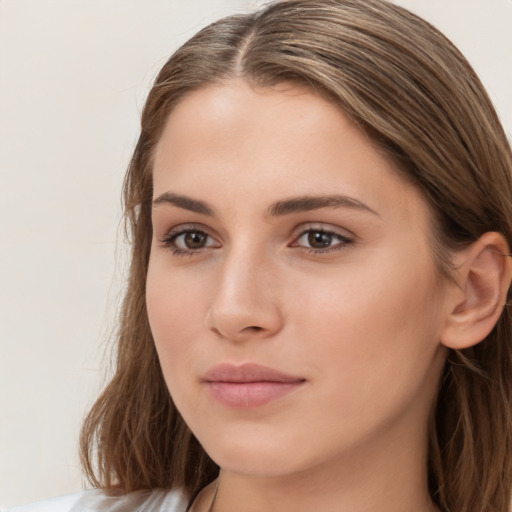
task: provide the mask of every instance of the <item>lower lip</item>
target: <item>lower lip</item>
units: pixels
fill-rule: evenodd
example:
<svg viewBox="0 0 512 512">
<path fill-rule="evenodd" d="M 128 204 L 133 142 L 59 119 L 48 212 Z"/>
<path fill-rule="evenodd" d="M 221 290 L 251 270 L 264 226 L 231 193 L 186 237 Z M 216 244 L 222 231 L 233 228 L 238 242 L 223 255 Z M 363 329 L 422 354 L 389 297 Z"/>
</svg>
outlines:
<svg viewBox="0 0 512 512">
<path fill-rule="evenodd" d="M 261 406 L 287 395 L 300 387 L 304 381 L 290 382 L 276 382 L 262 381 L 260 382 L 237 383 L 229 382 L 207 382 L 208 387 L 210 392 L 217 401 L 226 406 L 236 408 L 248 408 Z"/>
</svg>

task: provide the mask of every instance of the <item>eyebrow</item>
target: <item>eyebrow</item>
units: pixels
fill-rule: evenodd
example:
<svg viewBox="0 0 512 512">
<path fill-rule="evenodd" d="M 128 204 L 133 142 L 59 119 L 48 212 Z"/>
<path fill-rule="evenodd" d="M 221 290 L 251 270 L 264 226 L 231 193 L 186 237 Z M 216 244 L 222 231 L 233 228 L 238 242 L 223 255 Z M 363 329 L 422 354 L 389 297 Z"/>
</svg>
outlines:
<svg viewBox="0 0 512 512">
<path fill-rule="evenodd" d="M 378 216 L 378 213 L 362 202 L 349 196 L 336 194 L 337 195 L 313 196 L 305 196 L 279 201 L 270 206 L 268 211 L 271 216 L 280 216 L 298 212 L 303 212 L 315 210 L 323 208 L 338 208 L 342 207 L 365 211 L 372 213 Z"/>
<path fill-rule="evenodd" d="M 359 200 L 343 195 L 336 194 L 334 195 L 310 196 L 304 196 L 278 201 L 271 205 L 267 211 L 270 216 L 275 217 L 287 215 L 294 213 L 311 211 L 324 208 L 337 208 L 344 207 L 369 212 L 379 216 L 377 212 Z M 170 204 L 186 210 L 208 216 L 215 216 L 215 210 L 205 202 L 181 195 L 170 192 L 166 192 L 153 200 L 153 206 L 157 206 L 163 204 Z"/>
<path fill-rule="evenodd" d="M 214 216 L 215 214 L 213 209 L 205 202 L 193 199 L 186 196 L 175 194 L 170 192 L 166 192 L 153 200 L 153 206 L 157 206 L 163 204 L 170 204 L 178 207 L 187 210 L 208 216 Z"/>
</svg>

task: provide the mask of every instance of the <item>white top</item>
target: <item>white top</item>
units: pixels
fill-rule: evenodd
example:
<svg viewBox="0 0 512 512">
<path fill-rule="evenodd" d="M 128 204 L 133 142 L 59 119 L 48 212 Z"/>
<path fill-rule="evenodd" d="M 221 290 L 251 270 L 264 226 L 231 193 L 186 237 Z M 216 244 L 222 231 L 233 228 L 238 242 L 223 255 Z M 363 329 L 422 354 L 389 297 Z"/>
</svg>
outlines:
<svg viewBox="0 0 512 512">
<path fill-rule="evenodd" d="M 179 491 L 156 490 L 148 491 L 139 491 L 123 495 L 119 495 L 99 489 L 94 489 L 78 493 L 61 496 L 10 509 L 8 512 L 186 512 L 187 502 L 183 494 Z"/>
</svg>

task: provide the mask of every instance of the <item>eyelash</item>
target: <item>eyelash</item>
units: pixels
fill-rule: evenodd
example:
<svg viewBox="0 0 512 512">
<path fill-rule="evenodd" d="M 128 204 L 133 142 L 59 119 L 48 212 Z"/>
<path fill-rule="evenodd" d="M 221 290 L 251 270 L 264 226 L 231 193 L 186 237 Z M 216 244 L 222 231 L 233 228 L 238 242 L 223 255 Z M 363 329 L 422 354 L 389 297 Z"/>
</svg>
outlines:
<svg viewBox="0 0 512 512">
<path fill-rule="evenodd" d="M 169 231 L 161 240 L 162 247 L 171 249 L 173 255 L 180 256 L 191 256 L 195 254 L 206 247 L 195 249 L 183 249 L 176 246 L 176 241 L 180 236 L 192 233 L 203 235 L 208 238 L 213 239 L 205 230 L 200 227 L 195 226 L 180 226 Z"/>
<path fill-rule="evenodd" d="M 345 247 L 354 243 L 353 239 L 349 237 L 328 229 L 320 228 L 309 227 L 301 232 L 301 233 L 295 240 L 294 244 L 292 244 L 292 247 L 299 247 L 305 250 L 309 253 L 314 254 L 326 254 L 331 252 L 338 251 Z M 320 249 L 315 248 L 311 247 L 307 247 L 296 245 L 298 241 L 306 235 L 312 233 L 323 235 L 326 235 L 333 238 L 333 239 L 337 239 L 338 242 L 333 245 L 326 248 Z"/>
<path fill-rule="evenodd" d="M 320 254 L 326 254 L 331 252 L 338 251 L 347 246 L 354 244 L 354 240 L 350 237 L 341 234 L 331 230 L 320 228 L 309 227 L 301 232 L 290 246 L 302 249 L 313 255 Z M 171 249 L 174 256 L 192 256 L 209 246 L 202 247 L 195 249 L 183 249 L 176 246 L 176 240 L 181 236 L 193 233 L 200 234 L 210 239 L 214 239 L 205 230 L 200 227 L 190 226 L 181 226 L 171 230 L 160 240 L 163 247 Z M 326 235 L 339 241 L 332 246 L 321 249 L 311 247 L 307 247 L 298 245 L 298 240 L 311 233 Z"/>
</svg>

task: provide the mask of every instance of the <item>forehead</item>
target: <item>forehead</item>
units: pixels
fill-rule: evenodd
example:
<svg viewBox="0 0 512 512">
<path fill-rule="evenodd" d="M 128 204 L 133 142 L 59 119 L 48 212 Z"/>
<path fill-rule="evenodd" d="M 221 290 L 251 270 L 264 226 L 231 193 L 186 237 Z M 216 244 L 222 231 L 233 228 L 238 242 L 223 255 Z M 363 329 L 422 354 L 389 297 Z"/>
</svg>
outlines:
<svg viewBox="0 0 512 512">
<path fill-rule="evenodd" d="M 228 189 L 235 191 L 251 190 L 261 203 L 279 200 L 284 196 L 341 193 L 354 196 L 358 199 L 377 208 L 384 202 L 407 209 L 425 206 L 420 194 L 410 186 L 393 165 L 335 104 L 305 87 L 289 83 L 283 83 L 271 88 L 256 88 L 240 80 L 212 85 L 193 91 L 182 99 L 169 116 L 155 152 L 154 165 L 154 181 L 155 195 L 179 188 L 178 193 L 193 191 L 204 199 L 222 197 Z"/>
<path fill-rule="evenodd" d="M 237 135 L 243 127 L 246 134 L 250 130 L 275 127 L 286 122 L 286 132 L 280 142 L 284 142 L 295 126 L 302 130 L 316 129 L 318 124 L 322 124 L 328 130 L 334 119 L 336 125 L 342 118 L 349 124 L 341 109 L 337 105 L 305 86 L 291 82 L 283 82 L 271 87 L 254 85 L 240 79 L 212 83 L 188 93 L 175 105 L 168 118 L 164 129 L 163 138 L 167 135 L 177 136 L 181 133 L 188 136 L 193 132 L 197 133 L 201 130 L 208 131 L 214 130 L 218 136 L 231 135 L 233 128 Z M 288 124 L 293 120 L 295 124 Z"/>
</svg>

